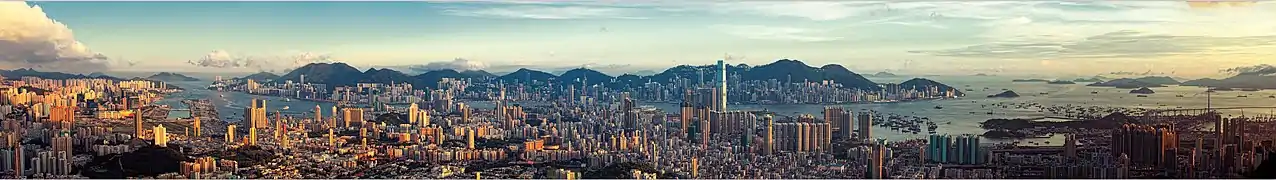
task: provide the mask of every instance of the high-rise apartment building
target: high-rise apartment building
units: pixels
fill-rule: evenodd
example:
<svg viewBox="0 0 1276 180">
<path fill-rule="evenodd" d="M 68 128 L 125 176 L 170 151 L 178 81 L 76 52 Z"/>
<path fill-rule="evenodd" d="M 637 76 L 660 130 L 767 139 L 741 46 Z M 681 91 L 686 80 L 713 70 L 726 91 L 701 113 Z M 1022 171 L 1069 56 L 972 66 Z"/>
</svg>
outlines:
<svg viewBox="0 0 1276 180">
<path fill-rule="evenodd" d="M 168 138 L 166 130 L 166 128 L 161 125 L 158 125 L 153 128 L 154 141 L 155 145 L 162 147 L 166 147 L 166 146 L 168 142 Z"/>
<path fill-rule="evenodd" d="M 872 138 L 871 130 L 872 124 L 873 114 L 870 112 L 859 112 L 857 120 L 859 121 L 857 137 L 858 135 L 862 141 L 870 141 Z"/>
<path fill-rule="evenodd" d="M 266 100 L 254 99 L 251 102 L 249 107 L 245 107 L 245 111 L 244 113 L 245 117 L 244 122 L 249 123 L 249 127 L 250 129 L 254 128 L 261 129 L 268 127 L 268 123 L 266 107 Z"/>
</svg>

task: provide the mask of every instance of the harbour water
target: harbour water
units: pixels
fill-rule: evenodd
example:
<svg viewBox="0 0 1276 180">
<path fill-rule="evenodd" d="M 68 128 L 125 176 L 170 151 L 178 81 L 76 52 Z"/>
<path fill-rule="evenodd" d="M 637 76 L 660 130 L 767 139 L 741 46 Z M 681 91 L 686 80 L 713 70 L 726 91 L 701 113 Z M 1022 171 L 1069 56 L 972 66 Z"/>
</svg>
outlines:
<svg viewBox="0 0 1276 180">
<path fill-rule="evenodd" d="M 1045 116 L 1043 112 L 1025 109 L 1014 110 L 994 108 L 986 105 L 1001 103 L 1038 103 L 1044 106 L 1059 105 L 1120 107 L 1159 109 L 1186 108 L 1206 108 L 1205 88 L 1172 86 L 1152 89 L 1157 92 L 1140 98 L 1128 93 L 1129 89 L 1085 86 L 1086 82 L 1074 84 L 1047 84 L 1043 82 L 1011 82 L 1012 77 L 983 76 L 931 76 L 926 78 L 941 82 L 962 90 L 967 94 L 965 98 L 891 103 L 849 104 L 842 105 L 853 111 L 871 110 L 880 112 L 929 118 L 939 125 L 938 134 L 981 134 L 986 131 L 978 127 L 979 123 L 990 118 L 1035 118 Z M 179 100 L 190 98 L 208 98 L 220 108 L 223 121 L 238 121 L 242 119 L 243 106 L 252 99 L 266 99 L 269 111 L 283 111 L 287 113 L 309 114 L 317 104 L 325 110 L 326 117 L 334 103 L 294 100 L 285 102 L 283 98 L 247 94 L 236 92 L 221 92 L 206 90 L 207 81 L 171 82 L 188 90 L 171 95 L 157 103 L 167 104 L 176 108 L 186 108 Z M 1267 98 L 1276 94 L 1273 90 L 1258 91 L 1220 91 L 1212 94 L 1212 107 L 1251 107 L 1276 106 L 1276 99 Z M 826 105 L 801 105 L 729 105 L 730 110 L 768 110 L 785 115 L 808 114 L 819 116 Z M 902 133 L 881 127 L 874 127 L 874 136 L 891 140 L 925 138 L 926 134 Z M 1023 96 L 1016 98 L 988 98 L 984 96 L 1000 93 L 1003 89 L 1012 90 Z M 675 113 L 678 109 L 676 104 L 660 103 L 639 103 Z M 878 83 L 892 82 L 897 83 L 912 78 L 869 78 Z M 1271 114 L 1273 109 L 1249 109 L 1243 114 Z M 467 102 L 476 108 L 492 108 L 489 102 Z M 1239 115 L 1241 110 L 1222 110 L 1224 114 Z M 1061 142 L 1062 138 L 1047 138 L 1048 142 Z M 289 110 L 280 110 L 289 105 Z M 987 140 L 994 143 L 999 140 Z"/>
</svg>

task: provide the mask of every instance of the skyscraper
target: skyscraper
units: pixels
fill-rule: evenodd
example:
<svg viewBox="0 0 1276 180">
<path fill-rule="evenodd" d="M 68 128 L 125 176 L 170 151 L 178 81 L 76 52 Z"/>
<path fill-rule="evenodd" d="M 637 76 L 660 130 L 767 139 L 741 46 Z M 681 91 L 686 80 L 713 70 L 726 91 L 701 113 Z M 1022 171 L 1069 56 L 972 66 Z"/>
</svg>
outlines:
<svg viewBox="0 0 1276 180">
<path fill-rule="evenodd" d="M 135 138 L 142 138 L 144 129 L 142 123 L 143 125 L 143 118 L 144 114 L 140 107 L 138 108 L 134 114 L 135 118 Z"/>
<path fill-rule="evenodd" d="M 715 105 L 717 107 L 716 110 L 723 111 L 727 110 L 727 70 L 723 60 L 717 61 L 718 73 L 718 86 L 717 91 L 718 100 Z"/>
<path fill-rule="evenodd" d="M 226 137 L 226 142 L 228 143 L 232 143 L 234 142 L 236 138 L 235 137 L 236 125 L 232 124 L 230 124 L 227 126 Z"/>
<path fill-rule="evenodd" d="M 844 139 L 851 139 L 853 132 L 853 124 L 852 119 L 849 113 L 842 107 L 829 106 L 825 107 L 824 114 L 825 118 L 832 126 L 838 130 L 837 137 Z"/>
<path fill-rule="evenodd" d="M 347 128 L 351 127 L 351 122 L 355 123 L 362 124 L 364 120 L 363 119 L 363 109 L 359 108 L 344 108 L 344 113 L 343 111 L 344 119 L 344 123 L 343 127 L 347 127 Z"/>
<path fill-rule="evenodd" d="M 253 146 L 257 145 L 257 134 L 258 129 L 253 127 L 250 127 L 249 130 L 248 145 L 253 145 Z"/>
<path fill-rule="evenodd" d="M 198 116 L 194 116 L 196 117 L 193 117 L 193 121 L 194 135 L 196 137 L 200 137 L 201 135 L 202 130 L 201 129 L 201 121 L 199 117 Z"/>
<path fill-rule="evenodd" d="M 873 115 L 866 111 L 867 112 L 860 112 L 857 119 L 859 122 L 859 130 L 858 135 L 862 141 L 868 141 L 872 139 L 871 131 L 872 121 Z"/>
<path fill-rule="evenodd" d="M 1076 138 L 1074 134 L 1068 134 L 1065 136 L 1064 153 L 1064 157 L 1065 157 L 1067 161 L 1073 161 L 1077 159 L 1077 145 Z"/>
<path fill-rule="evenodd" d="M 166 128 L 161 125 L 157 125 L 153 130 L 154 137 L 154 141 L 155 145 L 162 147 L 166 147 L 166 146 L 168 142 L 168 137 L 166 132 Z"/>
<path fill-rule="evenodd" d="M 318 105 L 316 105 L 314 111 L 314 116 L 315 114 L 314 121 L 315 122 L 324 122 L 322 116 L 322 110 L 320 106 Z M 332 126 L 329 124 L 324 124 L 330 126 Z"/>
<path fill-rule="evenodd" d="M 775 144 L 774 127 L 775 123 L 773 117 L 770 115 L 766 115 L 764 118 L 767 124 L 765 137 L 766 135 L 766 146 L 764 150 L 765 155 L 766 154 L 772 154 L 775 150 Z"/>
<path fill-rule="evenodd" d="M 884 166 L 887 158 L 890 158 L 886 155 L 887 147 L 883 144 L 873 144 L 871 146 L 867 163 L 868 171 L 866 179 L 880 179 L 884 178 L 885 172 Z"/>
<path fill-rule="evenodd" d="M 266 100 L 253 99 L 249 107 L 245 107 L 245 122 L 249 122 L 250 128 L 265 128 L 267 127 L 266 104 Z"/>
</svg>

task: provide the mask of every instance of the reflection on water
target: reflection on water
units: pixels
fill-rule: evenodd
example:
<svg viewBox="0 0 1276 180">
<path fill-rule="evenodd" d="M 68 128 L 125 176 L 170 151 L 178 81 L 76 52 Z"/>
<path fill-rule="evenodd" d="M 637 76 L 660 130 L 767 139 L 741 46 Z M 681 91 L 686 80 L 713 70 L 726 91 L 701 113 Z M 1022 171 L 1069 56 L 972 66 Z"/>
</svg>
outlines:
<svg viewBox="0 0 1276 180">
<path fill-rule="evenodd" d="M 972 89 L 966 93 L 968 97 L 950 100 L 925 101 L 876 104 L 846 104 L 851 111 L 869 110 L 904 115 L 927 117 L 939 124 L 938 134 L 981 134 L 986 131 L 978 127 L 980 122 L 993 118 L 1031 118 L 1042 117 L 1044 113 L 1033 110 L 1015 110 L 995 109 L 993 114 L 987 114 L 990 110 L 980 106 L 1004 102 L 1033 102 L 1047 106 L 1056 105 L 1134 107 L 1158 109 L 1185 108 L 1205 108 L 1207 97 L 1203 94 L 1204 88 L 1175 86 L 1154 89 L 1157 93 L 1140 98 L 1128 93 L 1129 89 L 1119 89 L 1103 87 L 1089 87 L 1082 84 L 1050 84 L 1034 82 L 1011 83 L 1008 77 L 941 76 L 939 77 L 926 77 L 960 89 Z M 268 100 L 268 111 L 309 114 L 315 105 L 322 106 L 326 117 L 331 113 L 332 103 L 295 100 L 286 103 L 283 98 L 252 95 L 235 92 L 217 92 L 204 89 L 208 81 L 170 83 L 188 89 L 184 92 L 171 95 L 158 103 L 168 104 L 176 108 L 186 108 L 179 100 L 190 98 L 209 98 L 217 105 L 223 120 L 238 121 L 242 119 L 244 103 L 254 98 Z M 1268 96 L 1276 95 L 1276 91 L 1232 91 L 1213 93 L 1213 107 L 1274 106 Z M 811 114 L 819 116 L 825 105 L 730 105 L 730 110 L 770 110 L 784 115 Z M 874 135 L 891 140 L 925 138 L 926 134 L 908 134 L 892 131 L 887 128 L 874 127 Z M 1017 98 L 985 98 L 986 95 L 999 93 L 1002 89 L 1013 90 L 1025 96 Z M 679 110 L 676 104 L 662 103 L 639 103 L 639 105 L 650 105 L 670 113 L 675 113 Z M 491 102 L 465 102 L 475 108 L 492 108 Z M 873 78 L 875 82 L 901 82 L 909 78 Z M 1224 114 L 1238 114 L 1240 110 L 1223 110 Z M 1060 143 L 1061 138 L 1048 138 L 1053 143 Z M 1248 114 L 1272 113 L 1271 111 L 1257 112 L 1251 110 Z M 285 106 L 291 106 L 290 110 L 280 110 Z M 521 103 L 525 105 L 535 105 L 535 103 Z M 944 109 L 934 109 L 941 105 Z"/>
</svg>

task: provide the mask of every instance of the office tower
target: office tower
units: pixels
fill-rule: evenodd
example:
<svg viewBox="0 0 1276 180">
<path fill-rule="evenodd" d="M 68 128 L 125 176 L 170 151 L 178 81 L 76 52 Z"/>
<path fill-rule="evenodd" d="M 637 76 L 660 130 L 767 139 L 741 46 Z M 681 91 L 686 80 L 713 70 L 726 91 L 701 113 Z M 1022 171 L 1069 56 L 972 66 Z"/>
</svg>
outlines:
<svg viewBox="0 0 1276 180">
<path fill-rule="evenodd" d="M 363 108 L 344 108 L 344 113 L 343 111 L 344 119 L 344 126 L 342 127 L 347 127 L 347 128 L 351 127 L 351 122 L 361 124 L 364 122 Z"/>
<path fill-rule="evenodd" d="M 775 150 L 775 142 L 776 144 L 774 133 L 775 135 L 774 128 L 775 124 L 774 120 L 772 116 L 768 114 L 764 118 L 767 124 L 765 138 L 766 136 L 766 146 L 764 150 L 764 154 L 772 154 Z"/>
<path fill-rule="evenodd" d="M 884 178 L 885 172 L 885 166 L 886 158 L 890 158 L 886 155 L 887 147 L 883 144 L 873 144 L 870 149 L 867 165 L 868 171 L 866 179 L 880 179 Z"/>
<path fill-rule="evenodd" d="M 266 128 L 268 122 L 266 114 L 266 100 L 253 99 L 249 107 L 245 107 L 245 122 L 249 123 L 250 129 L 255 128 L 261 129 L 262 128 Z"/>
<path fill-rule="evenodd" d="M 257 134 L 258 129 L 254 127 L 250 127 L 249 130 L 248 145 L 252 145 L 253 146 L 258 145 L 257 142 Z"/>
<path fill-rule="evenodd" d="M 475 134 L 474 130 L 470 129 L 468 129 L 466 130 L 467 148 L 470 149 L 474 149 L 476 148 L 475 143 Z"/>
<path fill-rule="evenodd" d="M 158 126 L 155 126 L 153 131 L 154 137 L 154 141 L 155 145 L 162 147 L 166 147 L 166 146 L 168 142 L 168 137 L 166 132 L 166 128 L 161 125 L 156 125 Z"/>
<path fill-rule="evenodd" d="M 1077 159 L 1077 144 L 1075 134 L 1067 134 L 1068 135 L 1065 135 L 1064 154 L 1064 158 L 1065 157 L 1067 161 L 1073 161 Z"/>
<path fill-rule="evenodd" d="M 718 71 L 718 86 L 717 90 L 718 94 L 716 95 L 717 99 L 715 106 L 716 106 L 716 110 L 723 111 L 727 111 L 727 70 L 723 60 L 719 60 L 717 63 Z"/>
<path fill-rule="evenodd" d="M 236 138 L 235 137 L 236 125 L 232 124 L 231 124 L 227 126 L 226 137 L 226 142 L 228 143 L 232 143 L 234 142 Z"/>
<path fill-rule="evenodd" d="M 320 106 L 318 105 L 316 105 L 314 109 L 314 122 L 324 122 L 322 116 L 322 110 Z M 331 126 L 331 124 L 330 124 L 326 124 L 324 125 Z"/>
<path fill-rule="evenodd" d="M 195 132 L 194 133 L 194 137 L 200 137 L 201 135 L 202 130 L 201 127 L 201 121 L 199 117 L 198 116 L 194 116 L 196 117 L 193 117 L 193 127 Z"/>
<path fill-rule="evenodd" d="M 137 113 L 134 113 L 135 119 L 135 123 L 134 129 L 135 127 L 135 133 L 134 137 L 139 139 L 143 137 L 143 130 L 144 132 L 143 125 L 143 118 L 144 114 L 142 110 L 140 108 L 135 111 Z"/>
<path fill-rule="evenodd" d="M 859 130 L 858 135 L 862 141 L 868 141 L 872 139 L 871 131 L 872 121 L 873 115 L 866 111 L 864 112 L 860 112 L 858 116 L 859 126 Z"/>
</svg>

